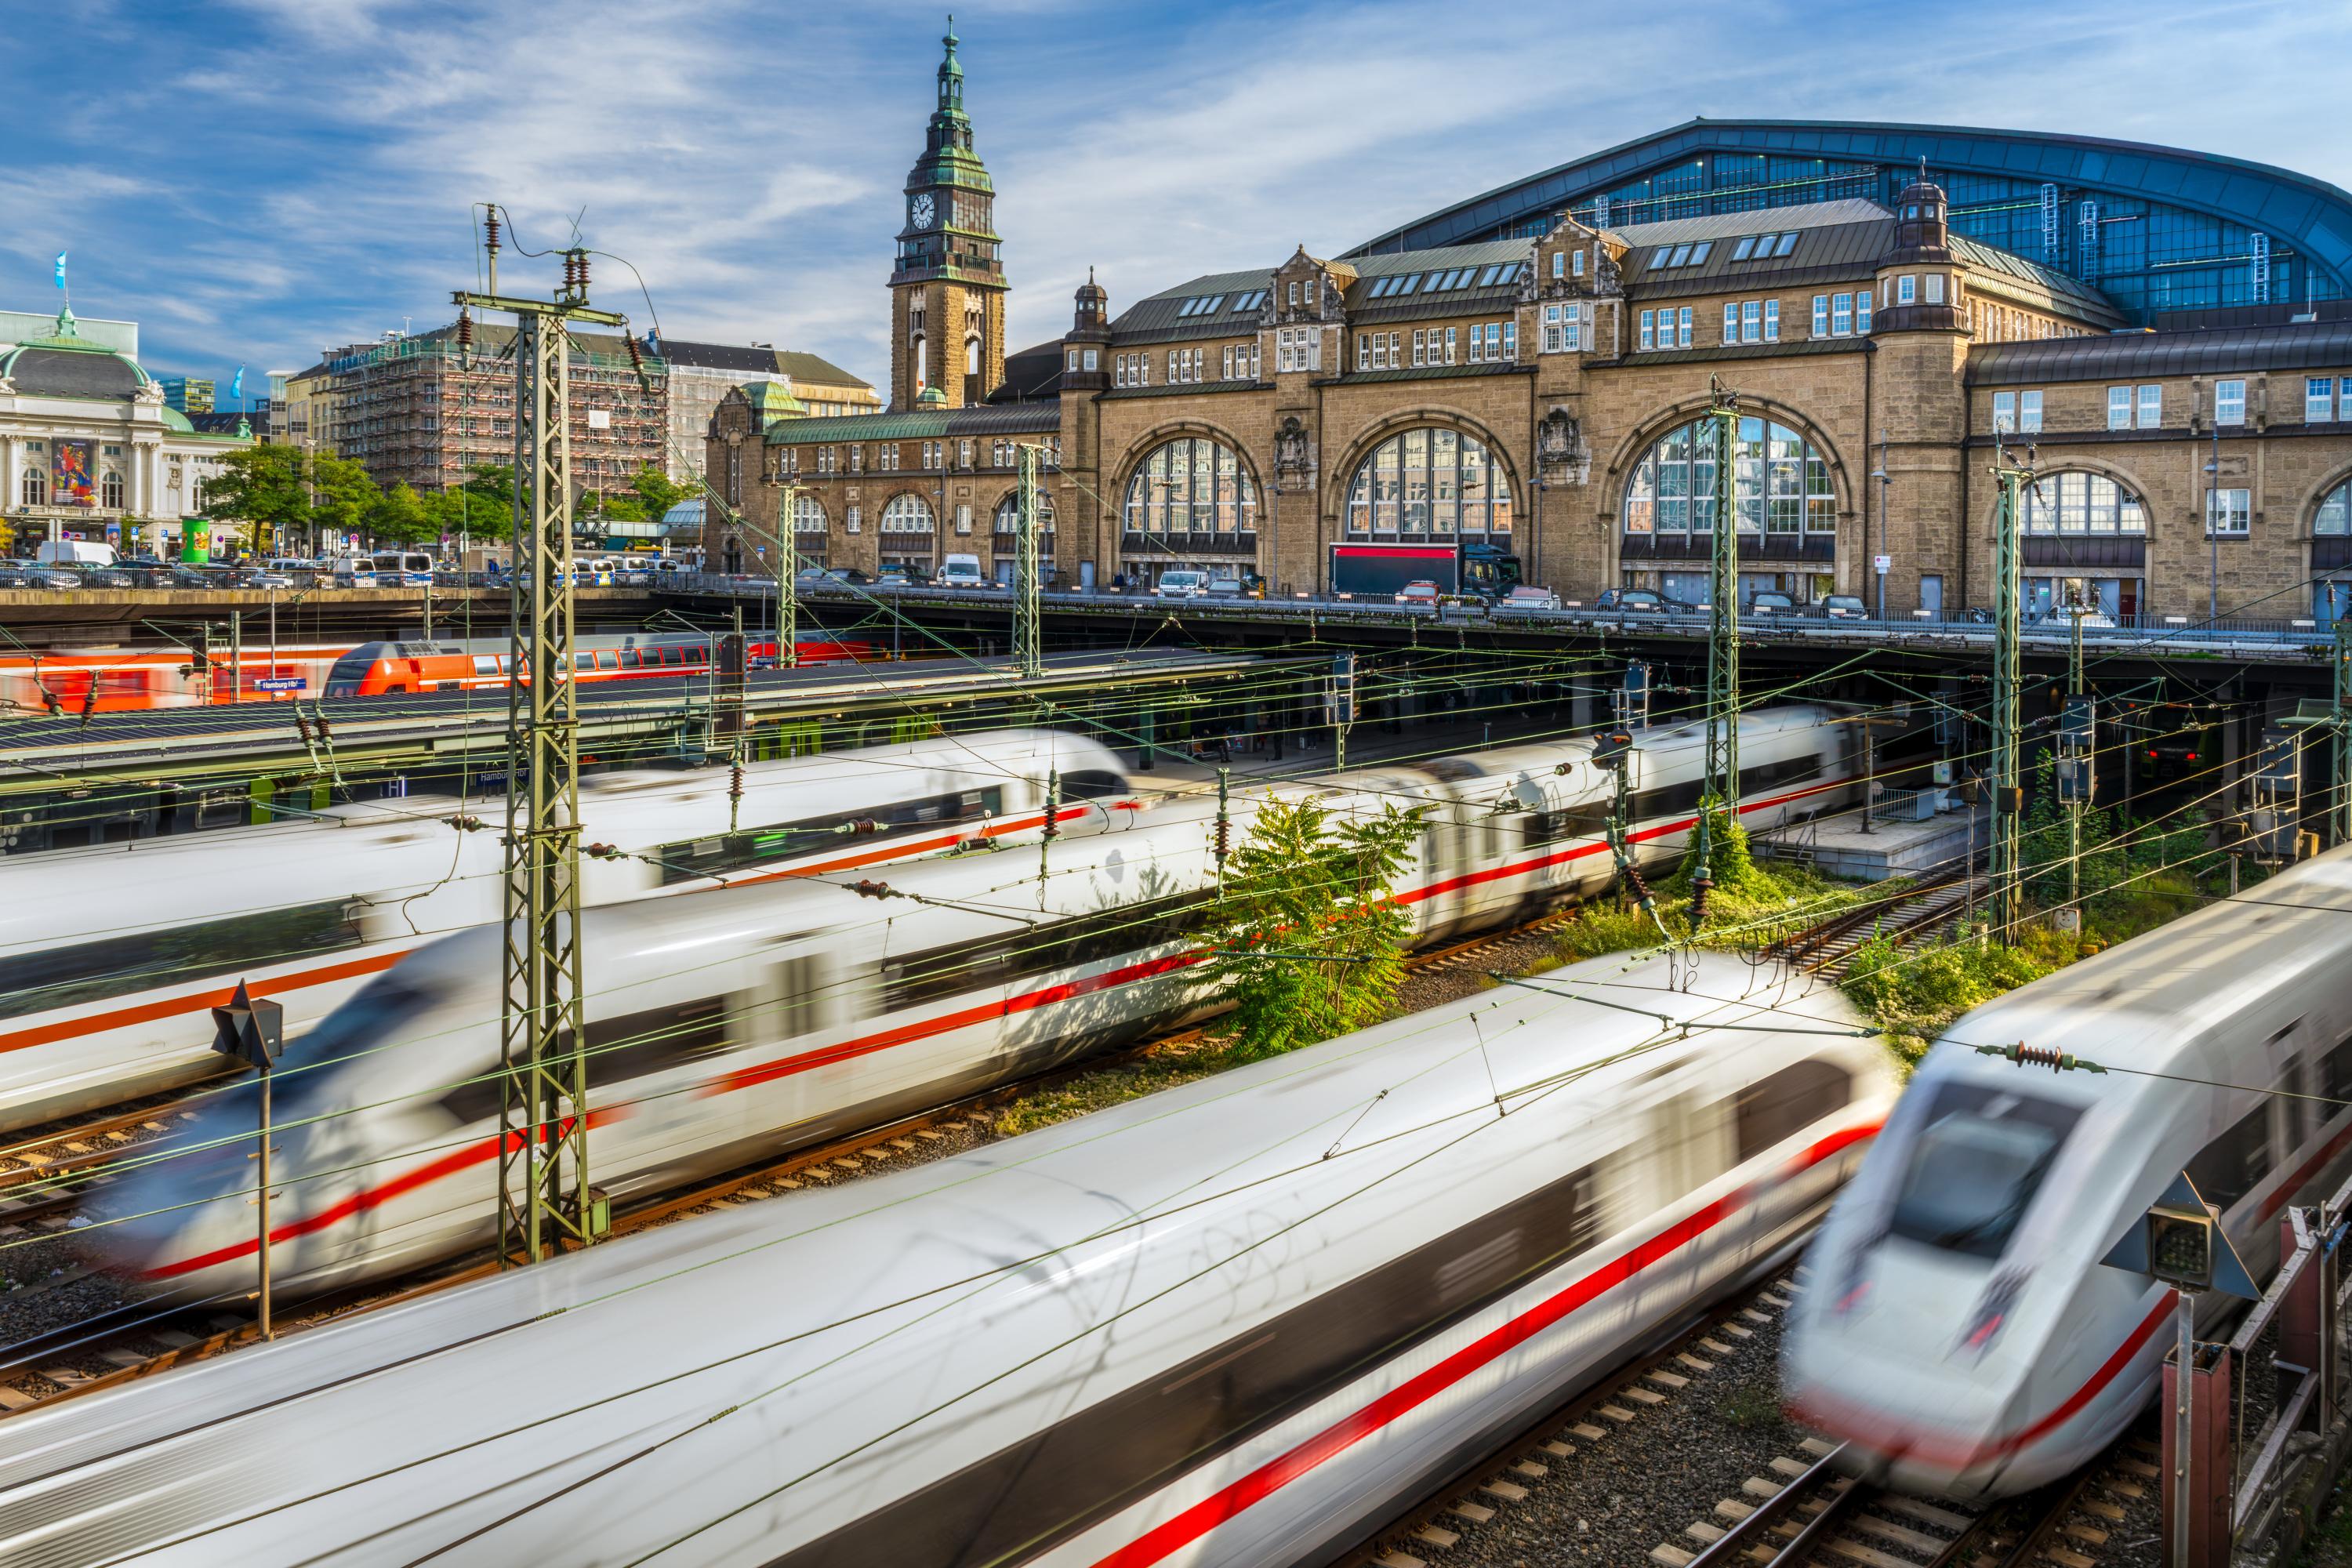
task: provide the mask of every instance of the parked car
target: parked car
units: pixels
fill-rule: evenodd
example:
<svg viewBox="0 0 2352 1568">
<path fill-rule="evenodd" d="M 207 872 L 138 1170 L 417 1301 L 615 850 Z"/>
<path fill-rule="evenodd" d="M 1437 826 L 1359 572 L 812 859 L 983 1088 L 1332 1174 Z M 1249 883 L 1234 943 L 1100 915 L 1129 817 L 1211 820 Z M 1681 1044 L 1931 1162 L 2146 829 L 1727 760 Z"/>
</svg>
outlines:
<svg viewBox="0 0 2352 1568">
<path fill-rule="evenodd" d="M 1855 619 L 1867 618 L 1868 612 L 1861 597 L 1854 595 L 1832 595 L 1821 601 L 1822 614 L 1825 619 Z"/>
<path fill-rule="evenodd" d="M 110 565 L 82 564 L 60 567 L 79 578 L 79 585 L 89 588 L 108 589 L 133 588 L 141 584 L 134 574 Z"/>
<path fill-rule="evenodd" d="M 1774 591 L 1759 591 L 1751 595 L 1748 607 L 1748 613 L 1758 616 L 1788 616 L 1798 614 L 1798 607 L 1792 596 L 1785 593 Z"/>
<path fill-rule="evenodd" d="M 878 588 L 896 589 L 921 586 L 920 579 L 913 568 L 898 563 L 885 563 L 880 567 L 874 584 Z"/>
<path fill-rule="evenodd" d="M 1168 598 L 1185 598 L 1203 596 L 1207 589 L 1208 580 L 1206 573 L 1186 569 L 1171 569 L 1161 573 L 1153 591 L 1157 596 Z"/>
<path fill-rule="evenodd" d="M 31 576 L 39 567 L 40 563 L 27 559 L 16 558 L 0 558 L 0 587 L 19 588 L 36 586 Z"/>
<path fill-rule="evenodd" d="M 81 574 L 70 567 L 38 562 L 30 563 L 26 573 L 26 586 L 58 590 L 78 589 L 86 585 Z"/>
<path fill-rule="evenodd" d="M 273 570 L 266 566 L 253 565 L 235 571 L 232 585 L 250 589 L 289 589 L 298 585 L 292 574 Z"/>
<path fill-rule="evenodd" d="M 1640 589 L 1608 589 L 1595 600 L 1595 609 L 1627 614 L 1664 614 L 1670 608 L 1669 602 L 1656 591 Z"/>
<path fill-rule="evenodd" d="M 843 566 L 827 568 L 821 574 L 829 581 L 853 586 L 869 585 L 877 581 L 873 576 L 857 568 Z"/>
<path fill-rule="evenodd" d="M 1493 607 L 1498 610 L 1559 610 L 1563 605 L 1558 594 L 1548 588 L 1534 584 L 1519 584 L 1513 586 L 1496 599 Z"/>
<path fill-rule="evenodd" d="M 1394 602 L 1399 605 L 1415 608 L 1425 606 L 1435 610 L 1440 601 L 1440 592 L 1436 584 L 1430 580 L 1415 580 L 1407 583 L 1394 596 Z"/>
<path fill-rule="evenodd" d="M 1202 590 L 1203 596 L 1237 599 L 1244 595 L 1245 588 L 1243 581 L 1238 575 L 1213 576 Z"/>
</svg>

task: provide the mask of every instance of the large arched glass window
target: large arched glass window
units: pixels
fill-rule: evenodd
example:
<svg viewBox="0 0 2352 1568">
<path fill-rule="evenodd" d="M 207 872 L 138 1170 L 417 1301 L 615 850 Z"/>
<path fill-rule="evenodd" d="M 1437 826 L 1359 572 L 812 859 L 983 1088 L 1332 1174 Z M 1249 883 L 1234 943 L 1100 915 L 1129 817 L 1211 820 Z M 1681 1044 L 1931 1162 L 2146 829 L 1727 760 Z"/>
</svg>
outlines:
<svg viewBox="0 0 2352 1568">
<path fill-rule="evenodd" d="M 1126 532 L 1235 533 L 1255 530 L 1255 486 L 1234 449 L 1207 437 L 1180 437 L 1155 448 L 1136 469 L 1126 491 L 1122 521 Z"/>
<path fill-rule="evenodd" d="M 803 494 L 795 499 L 793 516 L 794 532 L 822 534 L 828 532 L 827 519 L 821 502 L 813 496 Z"/>
<path fill-rule="evenodd" d="M 2316 535 L 2343 535 L 2352 532 L 2352 480 L 2347 480 L 2324 495 L 2313 518 L 2313 532 Z"/>
<path fill-rule="evenodd" d="M 1738 530 L 1776 533 L 1833 533 L 1836 524 L 1836 498 L 1826 458 L 1794 431 L 1759 416 L 1739 419 L 1733 495 Z M 1701 420 L 1671 431 L 1654 445 L 1634 471 L 1624 497 L 1623 529 L 1628 533 L 1713 531 L 1716 507 L 1717 434 L 1712 421 Z"/>
<path fill-rule="evenodd" d="M 1346 527 L 1349 535 L 1406 537 L 1508 534 L 1513 529 L 1513 500 L 1507 473 L 1482 442 L 1469 436 L 1440 427 L 1408 430 L 1381 443 L 1366 458 L 1353 478 L 1349 495 Z"/>
<path fill-rule="evenodd" d="M 1018 534 L 1019 492 L 1015 490 L 1007 494 L 998 504 L 993 514 L 992 526 L 995 533 L 1007 535 Z M 1041 533 L 1052 531 L 1055 526 L 1054 504 L 1050 493 L 1040 488 L 1036 495 L 1037 529 Z"/>
<path fill-rule="evenodd" d="M 913 493 L 903 493 L 888 500 L 882 517 L 880 531 L 885 533 L 929 532 L 933 531 L 934 520 L 930 507 L 924 498 Z"/>
<path fill-rule="evenodd" d="M 2062 471 L 2041 476 L 2025 492 L 2025 531 L 2032 533 L 2145 533 L 2146 511 L 2139 499 L 2106 476 L 2081 471 Z"/>
</svg>

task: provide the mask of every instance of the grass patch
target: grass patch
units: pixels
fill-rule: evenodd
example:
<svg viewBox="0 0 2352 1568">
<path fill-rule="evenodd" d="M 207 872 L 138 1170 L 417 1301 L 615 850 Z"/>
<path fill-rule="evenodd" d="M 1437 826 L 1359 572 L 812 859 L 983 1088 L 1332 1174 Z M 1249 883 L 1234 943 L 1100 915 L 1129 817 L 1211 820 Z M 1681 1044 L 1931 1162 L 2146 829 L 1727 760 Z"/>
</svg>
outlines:
<svg viewBox="0 0 2352 1568">
<path fill-rule="evenodd" d="M 1746 1431 L 1769 1432 L 1786 1425 L 1776 1380 L 1769 1377 L 1755 1377 L 1743 1382 L 1731 1390 L 1721 1405 L 1721 1415 L 1732 1426 Z"/>
<path fill-rule="evenodd" d="M 1251 1048 L 1235 1034 L 1168 1041 L 1139 1058 L 1084 1073 L 1064 1083 L 1021 1094 L 992 1115 L 993 1127 L 1000 1135 L 1011 1136 L 1031 1131 L 1160 1090 L 1197 1080 L 1279 1052 Z"/>
</svg>

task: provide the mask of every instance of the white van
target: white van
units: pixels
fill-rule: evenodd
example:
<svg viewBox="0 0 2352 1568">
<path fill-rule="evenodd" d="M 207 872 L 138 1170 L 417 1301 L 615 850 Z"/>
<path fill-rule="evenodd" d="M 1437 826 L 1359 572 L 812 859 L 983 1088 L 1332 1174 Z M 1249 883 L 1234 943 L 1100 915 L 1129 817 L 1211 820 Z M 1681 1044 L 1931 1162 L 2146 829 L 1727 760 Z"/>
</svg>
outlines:
<svg viewBox="0 0 2352 1568">
<path fill-rule="evenodd" d="M 1203 596 L 1208 590 L 1209 579 L 1206 572 L 1186 569 L 1169 569 L 1161 573 L 1153 591 L 1158 596 L 1183 598 Z"/>
<path fill-rule="evenodd" d="M 373 556 L 350 555 L 334 558 L 327 567 L 329 579 L 336 586 L 361 588 L 373 588 L 378 584 Z"/>
<path fill-rule="evenodd" d="M 933 580 L 935 586 L 948 588 L 976 589 L 988 585 L 976 554 L 965 553 L 950 553 L 944 556 L 940 566 Z"/>
<path fill-rule="evenodd" d="M 100 542 L 88 542 L 66 540 L 43 541 L 38 546 L 36 558 L 41 564 L 110 567 L 117 563 L 117 552 L 112 546 Z"/>
<path fill-rule="evenodd" d="M 432 556 L 421 552 L 379 551 L 371 557 L 375 586 L 430 586 L 433 578 L 434 563 Z"/>
</svg>

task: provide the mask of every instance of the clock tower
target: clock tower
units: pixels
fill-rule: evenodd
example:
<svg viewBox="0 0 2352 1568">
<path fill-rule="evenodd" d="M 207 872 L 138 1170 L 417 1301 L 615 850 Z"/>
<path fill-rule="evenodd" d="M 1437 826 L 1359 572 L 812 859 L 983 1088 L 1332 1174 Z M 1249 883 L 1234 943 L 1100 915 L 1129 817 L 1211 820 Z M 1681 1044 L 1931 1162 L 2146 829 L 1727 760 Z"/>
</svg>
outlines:
<svg viewBox="0 0 2352 1568">
<path fill-rule="evenodd" d="M 1003 381 L 1004 284 L 1000 242 L 992 226 L 992 183 L 972 147 L 972 126 L 963 109 L 963 81 L 950 16 L 925 152 L 910 171 L 905 187 L 904 226 L 898 234 L 896 266 L 889 283 L 893 297 L 891 407 L 912 409 L 926 389 L 936 389 L 950 408 L 978 404 Z"/>
</svg>

